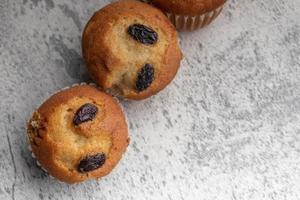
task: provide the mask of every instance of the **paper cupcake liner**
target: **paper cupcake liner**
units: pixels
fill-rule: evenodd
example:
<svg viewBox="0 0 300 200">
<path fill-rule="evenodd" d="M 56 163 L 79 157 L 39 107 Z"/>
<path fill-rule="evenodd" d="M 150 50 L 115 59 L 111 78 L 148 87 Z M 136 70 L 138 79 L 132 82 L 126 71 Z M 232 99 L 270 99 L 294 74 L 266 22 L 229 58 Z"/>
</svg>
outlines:
<svg viewBox="0 0 300 200">
<path fill-rule="evenodd" d="M 29 152 L 30 150 L 31 156 L 35 161 L 36 166 L 39 168 L 47 175 L 52 179 L 54 179 L 54 177 L 49 174 L 47 170 L 43 168 L 39 161 L 37 159 L 35 155 L 32 151 L 32 149 L 30 141 L 27 132 L 28 148 Z M 45 101 L 51 96 L 59 92 L 69 89 L 73 87 L 85 85 L 90 85 L 96 87 L 97 89 L 101 89 L 94 83 L 90 83 L 83 82 L 79 83 L 76 83 L 70 86 L 68 86 L 56 91 L 56 92 L 51 93 L 43 102 L 38 105 L 40 105 Z M 121 109 L 124 114 L 127 125 L 128 125 L 128 118 L 123 106 L 120 102 L 118 98 L 114 96 L 112 96 L 114 99 L 118 104 L 121 108 Z M 29 123 L 33 114 L 32 113 L 30 117 L 27 121 L 26 128 Z M 37 107 L 34 112 L 38 109 Z"/>
<path fill-rule="evenodd" d="M 120 98 L 118 99 L 129 100 L 122 96 L 122 95 L 119 90 L 111 88 L 108 89 L 106 89 L 105 92 L 106 93 L 110 94 L 112 96 L 116 99 Z"/>
<path fill-rule="evenodd" d="M 216 19 L 223 9 L 224 5 L 223 5 L 210 12 L 205 13 L 201 15 L 195 16 L 178 15 L 170 13 L 166 13 L 166 15 L 172 23 L 173 23 L 177 30 L 182 30 L 191 31 L 202 28 L 210 24 L 210 23 Z"/>
</svg>

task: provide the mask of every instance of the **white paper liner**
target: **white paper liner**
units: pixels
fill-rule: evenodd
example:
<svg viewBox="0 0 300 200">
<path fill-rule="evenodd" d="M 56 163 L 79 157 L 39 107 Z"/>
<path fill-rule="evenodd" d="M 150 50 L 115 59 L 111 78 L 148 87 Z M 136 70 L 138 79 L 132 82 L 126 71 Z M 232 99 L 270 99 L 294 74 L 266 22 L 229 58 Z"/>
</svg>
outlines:
<svg viewBox="0 0 300 200">
<path fill-rule="evenodd" d="M 217 17 L 221 12 L 222 11 L 224 6 L 223 5 L 214 10 L 201 15 L 195 16 L 178 15 L 170 13 L 166 13 L 166 15 L 176 28 L 176 29 L 181 30 L 191 31 L 202 28 L 210 24 L 213 20 L 217 18 Z"/>
<path fill-rule="evenodd" d="M 106 93 L 107 93 L 114 97 L 115 98 L 120 98 L 126 100 L 117 89 L 109 88 L 110 89 L 106 89 L 105 92 Z"/>
<path fill-rule="evenodd" d="M 28 149 L 31 153 L 32 158 L 34 159 L 37 166 L 38 167 L 46 173 L 51 179 L 55 179 L 56 178 L 49 174 L 47 170 L 43 168 L 39 161 L 37 159 L 35 155 L 32 151 L 32 148 L 29 140 L 28 133 L 27 134 L 27 138 L 29 145 L 28 144 Z M 85 85 L 88 85 L 96 87 L 97 89 L 101 89 L 94 83 L 90 83 L 82 82 L 80 83 L 76 83 L 70 86 L 65 87 L 62 89 L 52 93 L 52 94 L 47 97 L 47 99 L 53 95 L 59 92 L 69 89 L 73 87 Z M 128 118 L 123 106 L 120 102 L 118 98 L 114 96 L 112 96 L 115 101 L 117 101 L 118 105 L 120 106 L 122 111 L 124 115 L 127 126 L 127 129 L 129 129 Z M 32 115 L 31 115 L 29 120 L 27 121 L 26 128 L 29 123 L 31 119 Z M 36 108 L 34 112 L 35 112 L 38 108 Z M 40 105 L 42 104 L 45 100 L 44 100 Z"/>
</svg>

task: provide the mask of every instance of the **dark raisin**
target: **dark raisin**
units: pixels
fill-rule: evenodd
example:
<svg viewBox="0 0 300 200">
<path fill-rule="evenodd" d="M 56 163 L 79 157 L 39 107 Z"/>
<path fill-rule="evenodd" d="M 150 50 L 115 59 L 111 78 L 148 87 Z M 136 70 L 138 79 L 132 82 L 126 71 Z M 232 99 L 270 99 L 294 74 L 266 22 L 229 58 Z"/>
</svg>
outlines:
<svg viewBox="0 0 300 200">
<path fill-rule="evenodd" d="M 106 157 L 104 153 L 99 153 L 97 154 L 91 155 L 86 157 L 82 160 L 80 162 L 78 166 L 78 171 L 82 173 L 92 171 L 97 169 L 103 166 L 104 162 L 105 164 Z"/>
<path fill-rule="evenodd" d="M 128 30 L 128 34 L 134 39 L 139 42 L 146 45 L 152 45 L 156 43 L 158 39 L 158 35 L 152 28 L 145 26 L 141 24 L 134 24 L 130 26 L 129 26 Z"/>
<path fill-rule="evenodd" d="M 73 119 L 73 123 L 76 125 L 78 125 L 85 122 L 90 121 L 94 119 L 98 111 L 98 109 L 95 105 L 88 103 L 80 107 L 76 112 Z"/>
<path fill-rule="evenodd" d="M 136 86 L 137 90 L 141 92 L 142 91 L 146 90 L 152 83 L 154 79 L 154 67 L 150 64 L 145 64 L 139 72 L 137 77 Z"/>
</svg>

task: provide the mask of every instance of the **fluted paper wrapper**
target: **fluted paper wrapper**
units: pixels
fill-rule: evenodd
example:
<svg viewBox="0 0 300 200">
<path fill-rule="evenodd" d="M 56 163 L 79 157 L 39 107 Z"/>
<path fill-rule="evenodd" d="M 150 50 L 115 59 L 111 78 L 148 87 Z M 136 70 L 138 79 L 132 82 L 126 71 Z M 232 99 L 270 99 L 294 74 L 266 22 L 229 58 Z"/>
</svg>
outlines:
<svg viewBox="0 0 300 200">
<path fill-rule="evenodd" d="M 178 15 L 170 13 L 166 13 L 166 15 L 176 28 L 178 30 L 192 31 L 198 29 L 202 28 L 208 25 L 218 17 L 218 16 L 221 12 L 223 8 L 223 6 L 221 6 L 216 9 L 210 12 L 205 13 L 201 15 L 196 16 Z"/>
</svg>

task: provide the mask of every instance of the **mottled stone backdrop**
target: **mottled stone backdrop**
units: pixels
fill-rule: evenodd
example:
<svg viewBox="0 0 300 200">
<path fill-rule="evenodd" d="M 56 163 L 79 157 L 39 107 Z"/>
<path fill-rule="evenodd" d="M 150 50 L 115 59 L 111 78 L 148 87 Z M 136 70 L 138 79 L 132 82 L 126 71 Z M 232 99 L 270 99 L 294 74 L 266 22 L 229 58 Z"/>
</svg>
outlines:
<svg viewBox="0 0 300 200">
<path fill-rule="evenodd" d="M 25 123 L 33 110 L 48 96 L 55 91 L 77 82 L 90 81 L 85 71 L 81 53 L 81 34 L 85 24 L 93 12 L 110 2 L 102 0 L 0 0 L 0 178 L 0 200 L 70 199 L 125 200 L 129 199 L 144 200 L 170 199 L 175 200 L 265 200 L 300 200 L 300 19 L 300 0 L 230 0 L 219 18 L 210 27 L 191 33 L 180 33 L 181 43 L 185 57 L 176 80 L 164 91 L 151 99 L 141 102 L 122 102 L 128 115 L 130 128 L 131 144 L 126 155 L 113 173 L 99 181 L 92 181 L 82 184 L 70 186 L 51 179 L 37 168 L 27 149 Z"/>
</svg>

